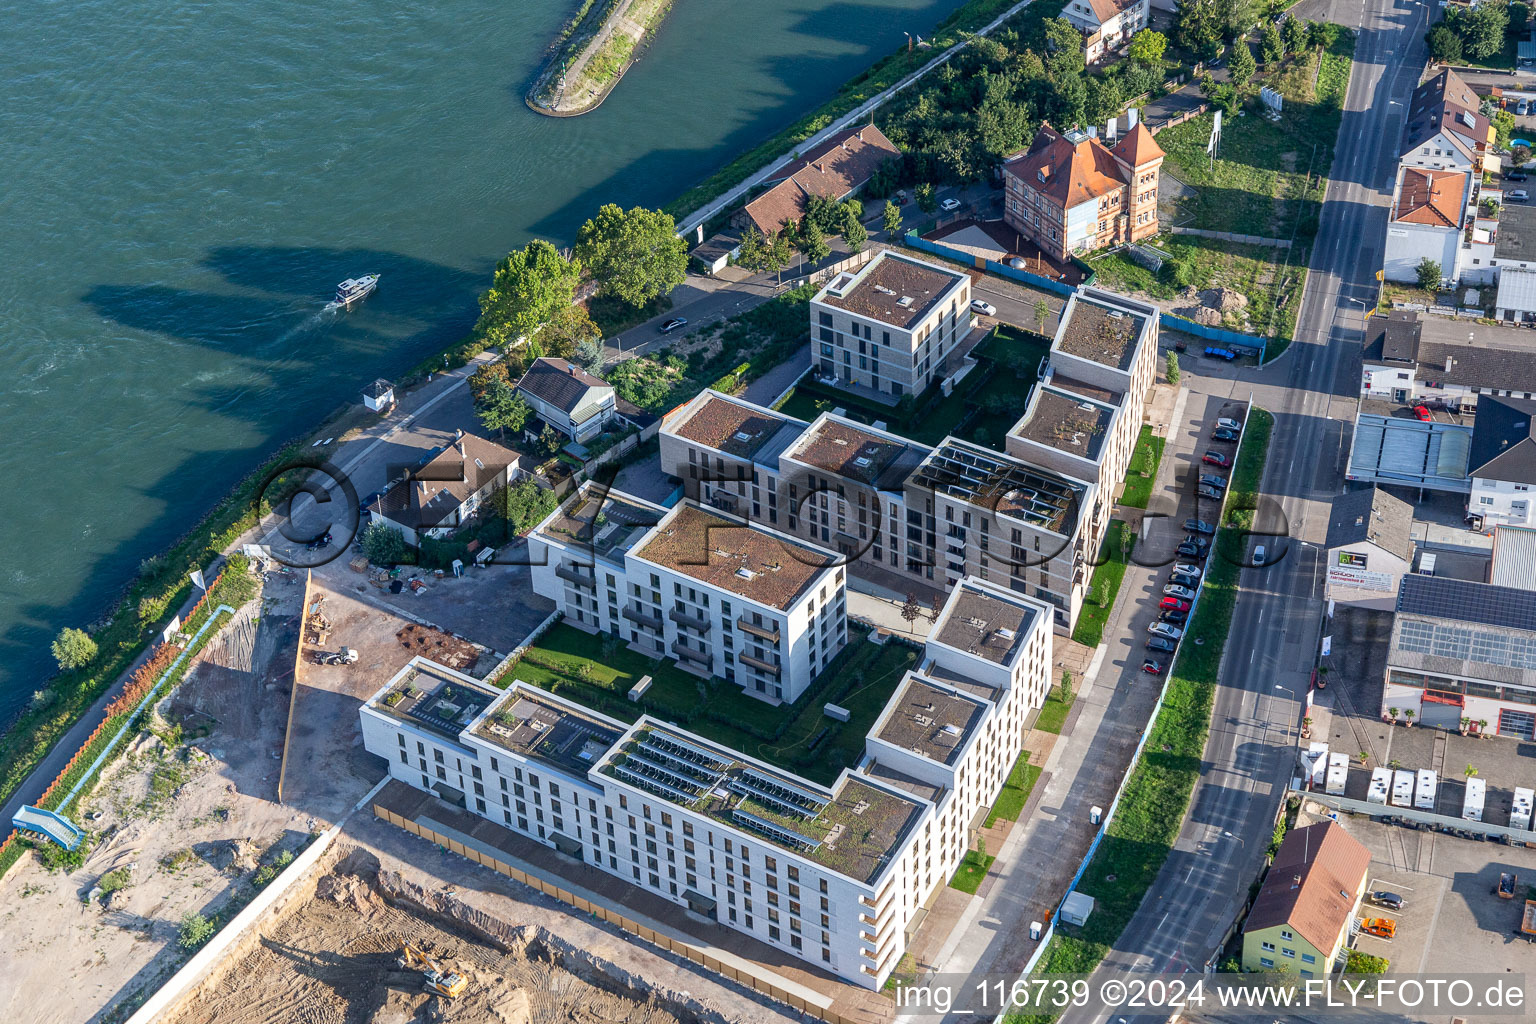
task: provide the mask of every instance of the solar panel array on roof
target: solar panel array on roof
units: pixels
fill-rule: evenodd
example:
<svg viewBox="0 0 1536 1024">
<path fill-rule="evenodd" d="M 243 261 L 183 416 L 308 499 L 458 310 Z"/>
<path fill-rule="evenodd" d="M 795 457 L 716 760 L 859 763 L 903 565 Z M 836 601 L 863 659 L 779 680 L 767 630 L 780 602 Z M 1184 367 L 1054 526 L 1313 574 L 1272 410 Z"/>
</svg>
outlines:
<svg viewBox="0 0 1536 1024">
<path fill-rule="evenodd" d="M 1431 577 L 1413 574 L 1403 576 L 1397 607 L 1399 614 L 1413 614 L 1464 621 L 1536 632 L 1536 592 L 1444 577 Z"/>
</svg>

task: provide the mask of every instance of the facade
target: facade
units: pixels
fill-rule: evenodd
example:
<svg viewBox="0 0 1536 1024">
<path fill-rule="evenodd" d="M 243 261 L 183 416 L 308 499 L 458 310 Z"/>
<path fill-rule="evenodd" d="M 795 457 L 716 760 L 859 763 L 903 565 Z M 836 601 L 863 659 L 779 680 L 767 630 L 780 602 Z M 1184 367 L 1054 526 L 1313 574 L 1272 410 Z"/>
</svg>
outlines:
<svg viewBox="0 0 1536 1024">
<path fill-rule="evenodd" d="M 1470 260 L 1471 246 L 1463 243 L 1464 229 L 1475 216 L 1471 172 L 1466 170 L 1436 170 L 1403 164 L 1398 170 L 1393 206 L 1389 220 L 1383 268 L 1386 280 L 1417 284 L 1420 261 L 1428 259 L 1440 265 L 1442 281 L 1459 282 L 1463 275 L 1463 254 Z"/>
<path fill-rule="evenodd" d="M 1492 124 L 1480 112 L 1481 99 L 1461 78 L 1448 68 L 1442 68 L 1415 88 L 1410 100 L 1400 154 L 1400 166 L 1482 173 L 1486 154 L 1493 148 L 1494 132 Z"/>
<path fill-rule="evenodd" d="M 1387 316 L 1374 315 L 1367 321 L 1362 359 L 1361 396 L 1399 405 L 1423 404 L 1434 410 L 1473 411 L 1481 398 L 1500 396 L 1518 399 L 1536 398 L 1536 342 L 1526 344 L 1522 334 L 1517 344 L 1505 340 L 1511 332 L 1469 344 L 1424 341 L 1419 313 L 1397 309 Z"/>
<path fill-rule="evenodd" d="M 651 658 L 671 657 L 687 670 L 738 685 L 747 694 L 774 704 L 797 699 L 842 648 L 847 640 L 845 572 L 830 552 L 686 500 L 668 512 L 639 498 L 587 484 L 547 518 L 528 536 L 534 591 L 554 597 L 567 622 L 588 631 L 610 633 Z"/>
<path fill-rule="evenodd" d="M 1413 509 L 1411 505 L 1379 488 L 1372 487 L 1347 493 L 1334 499 L 1325 543 L 1327 563 L 1326 595 L 1329 601 L 1386 611 L 1394 610 L 1402 575 L 1411 570 L 1415 547 L 1412 537 Z"/>
<path fill-rule="evenodd" d="M 519 393 L 545 423 L 579 443 L 591 440 L 612 422 L 616 409 L 615 389 L 606 382 L 564 359 L 542 357 L 534 360 L 516 386 Z"/>
<path fill-rule="evenodd" d="M 1302 978 L 1327 976 L 1343 952 L 1369 880 L 1370 852 L 1333 820 L 1291 830 L 1284 838 L 1243 926 L 1243 970 L 1294 972 Z"/>
<path fill-rule="evenodd" d="M 439 539 L 451 534 L 471 518 L 491 494 L 523 477 L 519 454 L 489 440 L 460 431 L 453 442 L 445 446 L 388 488 L 369 510 L 370 519 L 399 531 L 410 545 L 418 545 L 423 537 Z"/>
<path fill-rule="evenodd" d="M 1417 724 L 1448 729 L 1459 729 L 1463 719 L 1487 723 L 1487 732 L 1529 740 L 1536 736 L 1536 591 L 1465 581 L 1447 577 L 1407 574 L 1402 579 L 1388 655 L 1382 707 L 1414 712 Z"/>
<path fill-rule="evenodd" d="M 842 386 L 869 389 L 892 400 L 919 395 L 933 382 L 945 376 L 955 347 L 968 336 L 974 322 L 970 311 L 971 283 L 969 275 L 940 265 L 882 249 L 860 269 L 842 272 L 827 283 L 810 302 L 810 323 L 815 354 L 814 364 L 823 376 Z"/>
<path fill-rule="evenodd" d="M 919 668 L 903 678 L 869 733 L 862 762 L 826 787 L 647 715 L 628 725 L 516 680 L 504 692 L 418 658 L 363 705 L 360 716 L 365 749 L 387 760 L 391 777 L 455 804 L 861 986 L 877 991 L 897 965 L 933 893 L 950 879 L 1020 753 L 1026 717 L 1049 687 L 1051 657 L 1047 610 L 1035 602 L 968 580 L 942 612 Z"/>
<path fill-rule="evenodd" d="M 844 200 L 866 184 L 870 177 L 888 160 L 901 158 L 901 151 L 871 123 L 839 130 L 804 156 L 786 165 L 765 180 L 773 186 L 734 214 L 730 224 L 739 231 L 751 226 L 765 236 L 780 231 L 787 220 L 798 224 L 804 215 L 806 200 L 813 194 L 834 201 Z"/>
<path fill-rule="evenodd" d="M 1532 523 L 1532 488 L 1536 486 L 1536 401 L 1488 395 L 1480 399 L 1469 452 L 1468 475 L 1471 482 L 1467 515 L 1477 529 L 1490 529 L 1496 526 L 1520 526 Z"/>
<path fill-rule="evenodd" d="M 1085 61 L 1091 65 L 1108 56 L 1118 49 L 1129 44 L 1132 35 L 1147 25 L 1150 7 L 1149 0 L 1073 0 L 1063 8 L 1061 16 L 1083 34 Z"/>
<path fill-rule="evenodd" d="M 1028 149 L 1009 158 L 1002 167 L 1005 196 L 1004 221 L 1058 261 L 1108 246 L 1137 241 L 1159 233 L 1157 203 L 1160 168 L 1165 155 L 1146 126 L 1133 119 L 1132 125 L 1121 137 L 1103 142 L 1089 133 L 1074 129 L 1064 133 L 1043 122 Z"/>
</svg>

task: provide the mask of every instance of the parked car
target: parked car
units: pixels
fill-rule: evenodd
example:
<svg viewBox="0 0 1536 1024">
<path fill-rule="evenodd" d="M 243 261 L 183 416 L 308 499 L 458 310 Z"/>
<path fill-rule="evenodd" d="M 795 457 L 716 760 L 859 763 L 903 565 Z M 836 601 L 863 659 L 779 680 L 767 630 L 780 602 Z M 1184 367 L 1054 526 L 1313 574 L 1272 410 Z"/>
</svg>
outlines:
<svg viewBox="0 0 1536 1024">
<path fill-rule="evenodd" d="M 1176 643 L 1168 638 L 1159 636 L 1152 636 L 1145 643 L 1145 647 L 1148 649 L 1166 653 L 1172 653 L 1176 648 Z"/>
<path fill-rule="evenodd" d="M 1511 170 L 1503 175 L 1504 180 L 1509 181 L 1527 181 L 1529 176 L 1524 170 Z"/>
<path fill-rule="evenodd" d="M 1260 568 L 1266 564 L 1266 545 L 1260 544 L 1255 547 L 1252 555 L 1251 564 Z"/>
<path fill-rule="evenodd" d="M 1404 904 L 1403 898 L 1395 892 L 1381 890 L 1370 893 L 1370 899 L 1372 903 L 1395 910 L 1401 910 Z"/>
<path fill-rule="evenodd" d="M 1226 478 L 1215 474 L 1202 474 L 1199 478 L 1199 484 L 1221 489 L 1225 489 L 1228 482 Z"/>
<path fill-rule="evenodd" d="M 986 316 L 993 317 L 997 316 L 997 311 L 995 307 L 989 303 L 980 299 L 976 299 L 971 302 L 971 307 L 972 311 Z"/>
<path fill-rule="evenodd" d="M 943 200 L 940 205 L 945 212 L 953 212 L 961 207 L 961 202 L 957 199 L 951 197 Z"/>
<path fill-rule="evenodd" d="M 1228 428 L 1217 428 L 1213 434 L 1214 441 L 1223 442 L 1234 443 L 1240 440 L 1240 431 Z"/>
<path fill-rule="evenodd" d="M 663 334 L 668 334 L 686 325 L 689 322 L 684 318 L 676 317 L 668 320 L 659 326 L 658 331 Z"/>
<path fill-rule="evenodd" d="M 1159 619 L 1164 622 L 1181 625 L 1187 621 L 1188 615 L 1188 609 L 1164 609 L 1160 614 Z"/>
<path fill-rule="evenodd" d="M 1230 457 L 1220 452 L 1209 450 L 1203 454 L 1201 461 L 1204 463 L 1224 467 L 1230 467 L 1231 463 Z"/>
<path fill-rule="evenodd" d="M 1183 556 L 1203 559 L 1206 556 L 1207 546 L 1196 542 L 1196 538 L 1187 538 L 1176 549 L 1177 553 Z"/>
<path fill-rule="evenodd" d="M 1189 601 L 1173 596 L 1164 596 L 1160 601 L 1159 607 L 1165 611 L 1169 610 L 1183 612 L 1187 612 L 1191 606 Z"/>
<path fill-rule="evenodd" d="M 1148 674 L 1159 675 L 1163 673 L 1165 667 L 1163 662 L 1159 660 L 1150 658 L 1144 660 L 1142 664 L 1142 671 Z"/>
<path fill-rule="evenodd" d="M 1196 518 L 1191 518 L 1184 521 L 1183 527 L 1187 531 L 1197 534 L 1211 535 L 1215 533 L 1215 527 L 1211 524 L 1203 520 Z"/>
<path fill-rule="evenodd" d="M 1149 624 L 1147 631 L 1150 634 L 1166 637 L 1173 640 L 1181 639 L 1184 633 L 1183 629 L 1164 621 L 1156 621 Z"/>
<path fill-rule="evenodd" d="M 1421 404 L 1413 407 L 1413 412 L 1416 418 L 1422 422 L 1429 422 L 1433 419 L 1430 410 L 1425 406 Z"/>
<path fill-rule="evenodd" d="M 1529 195 L 1527 191 L 1523 189 L 1518 189 L 1505 193 L 1505 198 L 1510 201 L 1517 202 L 1524 202 L 1529 199 Z"/>
<path fill-rule="evenodd" d="M 1220 501 L 1223 496 L 1223 492 L 1211 486 L 1202 484 L 1197 489 L 1197 495 L 1200 497 Z"/>
<path fill-rule="evenodd" d="M 1228 417 L 1220 417 L 1216 422 L 1216 427 L 1234 430 L 1241 430 L 1242 425 L 1238 420 Z"/>
<path fill-rule="evenodd" d="M 1216 358 L 1230 362 L 1236 359 L 1237 355 L 1233 350 L 1213 346 L 1205 348 L 1204 353 L 1206 356 Z"/>
<path fill-rule="evenodd" d="M 1164 584 L 1163 591 L 1164 596 L 1170 596 L 1187 601 L 1192 601 L 1195 595 L 1193 590 L 1175 583 Z"/>
<path fill-rule="evenodd" d="M 1198 587 L 1200 583 L 1200 576 L 1175 572 L 1170 575 L 1170 582 L 1191 589 Z"/>
<path fill-rule="evenodd" d="M 1203 569 L 1199 566 L 1192 563 L 1176 562 L 1173 566 L 1173 573 L 1198 578 L 1203 575 Z"/>
</svg>

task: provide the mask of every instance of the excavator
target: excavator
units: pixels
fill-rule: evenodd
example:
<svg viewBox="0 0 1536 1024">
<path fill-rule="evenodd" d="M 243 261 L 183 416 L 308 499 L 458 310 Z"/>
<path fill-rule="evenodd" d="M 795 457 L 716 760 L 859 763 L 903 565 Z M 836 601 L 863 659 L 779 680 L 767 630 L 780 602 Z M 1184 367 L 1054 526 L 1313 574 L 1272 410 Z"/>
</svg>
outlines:
<svg viewBox="0 0 1536 1024">
<path fill-rule="evenodd" d="M 425 988 L 431 991 L 449 998 L 456 998 L 464 992 L 467 987 L 467 979 L 459 973 L 447 971 L 440 963 L 423 951 L 407 942 L 402 942 L 402 952 L 396 962 L 400 968 L 422 973 Z"/>
</svg>

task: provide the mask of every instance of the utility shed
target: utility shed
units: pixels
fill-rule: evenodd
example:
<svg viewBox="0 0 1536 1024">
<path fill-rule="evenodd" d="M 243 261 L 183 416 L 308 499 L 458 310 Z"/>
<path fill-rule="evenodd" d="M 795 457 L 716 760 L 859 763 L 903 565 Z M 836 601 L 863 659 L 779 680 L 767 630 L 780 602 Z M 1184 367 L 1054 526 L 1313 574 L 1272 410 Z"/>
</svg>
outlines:
<svg viewBox="0 0 1536 1024">
<path fill-rule="evenodd" d="M 1068 894 L 1061 907 L 1060 915 L 1063 922 L 1079 926 L 1084 925 L 1096 906 L 1094 898 L 1080 891 L 1074 890 Z"/>
</svg>

